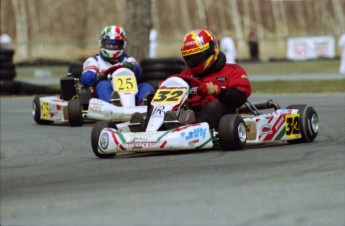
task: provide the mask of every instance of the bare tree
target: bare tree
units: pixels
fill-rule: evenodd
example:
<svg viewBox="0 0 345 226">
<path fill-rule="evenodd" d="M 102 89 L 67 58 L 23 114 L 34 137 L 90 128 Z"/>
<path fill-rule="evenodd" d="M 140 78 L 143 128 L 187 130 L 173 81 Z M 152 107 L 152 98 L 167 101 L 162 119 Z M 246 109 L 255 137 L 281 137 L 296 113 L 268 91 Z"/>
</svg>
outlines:
<svg viewBox="0 0 345 226">
<path fill-rule="evenodd" d="M 200 24 L 205 24 L 206 26 L 206 15 L 204 9 L 204 4 L 203 0 L 196 0 L 196 5 L 195 5 L 198 17 L 198 21 L 200 21 Z"/>
<path fill-rule="evenodd" d="M 239 10 L 238 5 L 236 0 L 228 0 L 230 1 L 230 5 L 231 19 L 232 20 L 235 32 L 236 39 L 240 41 L 237 42 L 238 46 L 238 48 L 244 48 L 245 44 L 243 37 L 244 37 L 243 30 L 241 23 L 241 18 L 239 14 Z"/>
<path fill-rule="evenodd" d="M 182 18 L 184 18 L 185 19 L 181 26 L 183 26 L 183 30 L 187 31 L 191 29 L 192 29 L 191 21 L 192 21 L 189 14 L 188 9 L 188 2 L 186 2 L 184 0 L 177 2 L 174 3 L 177 4 L 181 13 Z"/>
<path fill-rule="evenodd" d="M 300 30 L 300 34 L 305 35 L 307 33 L 306 29 L 302 29 L 305 28 L 307 23 L 306 22 L 304 13 L 305 11 L 304 7 L 303 2 L 294 2 L 293 7 L 295 8 L 296 12 L 296 19 L 298 23 L 296 24 L 300 26 L 297 28 L 303 28 L 301 29 Z M 296 25 L 294 26 L 295 28 L 296 26 Z"/>
<path fill-rule="evenodd" d="M 284 38 L 288 36 L 289 34 L 288 25 L 287 18 L 288 20 L 285 9 L 287 7 L 284 7 L 284 3 L 282 2 L 277 2 L 279 3 L 278 5 L 279 15 L 281 15 L 282 30 L 282 34 L 284 37 Z M 294 17 L 296 15 L 289 15 Z"/>
<path fill-rule="evenodd" d="M 340 32 L 335 34 L 340 35 L 341 33 L 341 32 L 345 31 L 345 14 L 344 9 L 340 1 L 342 0 L 334 0 L 332 1 L 333 5 L 333 9 L 335 13 L 336 23 L 334 23 L 340 25 L 335 27 L 337 27 L 336 32 Z"/>
<path fill-rule="evenodd" d="M 37 36 L 40 32 L 39 29 L 39 17 L 36 15 L 38 15 L 37 4 L 34 3 L 36 2 L 30 2 L 28 5 L 28 21 L 31 32 L 30 30 L 29 40 L 33 38 L 30 38 L 36 36 L 35 39 L 37 39 Z M 35 55 L 36 49 L 31 48 L 30 51 L 30 55 Z"/>
<path fill-rule="evenodd" d="M 262 28 L 264 24 L 263 22 L 262 15 L 262 7 L 259 1 L 253 0 L 252 1 L 252 2 L 254 10 L 254 21 L 256 21 L 259 26 L 257 28 L 257 32 L 259 37 L 263 37 L 263 35 L 264 33 Z"/>
<path fill-rule="evenodd" d="M 151 8 L 151 0 L 128 0 L 127 3 L 126 27 L 126 31 L 128 40 L 127 50 L 128 54 L 133 56 L 139 61 L 144 58 L 148 57 L 149 51 L 149 38 L 150 28 L 152 27 Z"/>
<path fill-rule="evenodd" d="M 152 23 L 154 28 L 156 29 L 160 26 L 158 26 L 160 22 L 158 14 L 157 4 L 156 0 L 151 0 L 151 9 Z"/>
<path fill-rule="evenodd" d="M 18 46 L 17 50 L 17 54 L 19 59 L 27 59 L 29 54 L 28 49 L 29 51 L 28 45 L 29 47 L 28 26 L 28 21 L 26 9 L 26 1 L 14 0 L 12 0 L 12 6 L 14 11 L 15 19 L 16 33 Z"/>
</svg>

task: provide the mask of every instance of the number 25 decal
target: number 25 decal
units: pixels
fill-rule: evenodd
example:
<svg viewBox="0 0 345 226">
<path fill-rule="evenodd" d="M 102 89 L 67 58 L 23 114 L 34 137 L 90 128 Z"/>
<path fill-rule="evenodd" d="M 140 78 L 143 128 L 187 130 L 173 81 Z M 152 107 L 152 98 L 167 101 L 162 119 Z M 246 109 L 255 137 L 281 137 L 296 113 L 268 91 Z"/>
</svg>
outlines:
<svg viewBox="0 0 345 226">
<path fill-rule="evenodd" d="M 127 93 L 131 92 L 135 92 L 137 91 L 137 87 L 136 83 L 134 79 L 134 77 L 130 76 L 116 76 L 114 79 L 114 90 L 118 91 L 119 92 L 123 92 Z"/>
<path fill-rule="evenodd" d="M 300 125 L 299 114 L 291 114 L 286 116 L 286 137 L 289 138 L 295 138 L 300 137 Z"/>
</svg>

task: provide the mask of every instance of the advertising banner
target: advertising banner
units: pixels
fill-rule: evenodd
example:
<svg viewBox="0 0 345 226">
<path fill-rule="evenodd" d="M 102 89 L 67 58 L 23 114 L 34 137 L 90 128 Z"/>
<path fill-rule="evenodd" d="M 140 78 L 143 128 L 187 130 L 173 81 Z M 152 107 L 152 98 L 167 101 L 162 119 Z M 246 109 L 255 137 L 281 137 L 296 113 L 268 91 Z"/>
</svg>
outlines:
<svg viewBox="0 0 345 226">
<path fill-rule="evenodd" d="M 322 58 L 335 58 L 335 40 L 333 36 L 316 36 L 318 37 L 312 36 L 314 37 L 292 37 L 287 39 L 287 58 L 291 60 L 304 60 Z"/>
</svg>

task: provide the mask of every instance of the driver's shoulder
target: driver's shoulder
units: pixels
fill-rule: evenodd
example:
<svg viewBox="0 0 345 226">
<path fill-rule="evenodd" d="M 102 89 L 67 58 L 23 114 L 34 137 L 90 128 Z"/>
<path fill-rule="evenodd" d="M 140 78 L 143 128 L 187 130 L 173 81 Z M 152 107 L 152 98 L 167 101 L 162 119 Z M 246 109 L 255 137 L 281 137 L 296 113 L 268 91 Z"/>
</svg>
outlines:
<svg viewBox="0 0 345 226">
<path fill-rule="evenodd" d="M 129 62 L 133 64 L 138 64 L 138 62 L 134 57 L 130 56 L 126 56 L 123 60 L 122 62 Z"/>
</svg>

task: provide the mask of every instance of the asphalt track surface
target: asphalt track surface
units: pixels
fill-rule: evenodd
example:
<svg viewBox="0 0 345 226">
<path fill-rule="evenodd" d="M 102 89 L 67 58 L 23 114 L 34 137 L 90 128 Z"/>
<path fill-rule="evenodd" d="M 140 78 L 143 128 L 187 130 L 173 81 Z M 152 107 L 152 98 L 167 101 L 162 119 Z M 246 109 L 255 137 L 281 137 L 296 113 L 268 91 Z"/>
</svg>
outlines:
<svg viewBox="0 0 345 226">
<path fill-rule="evenodd" d="M 244 150 L 235 152 L 226 152 L 219 150 L 186 153 L 122 155 L 114 159 L 97 159 L 92 152 L 90 142 L 92 123 L 82 127 L 72 128 L 67 125 L 55 125 L 45 126 L 34 124 L 31 113 L 31 104 L 34 97 L 1 97 L 1 225 L 39 225 L 52 226 L 69 225 L 254 225 L 332 225 L 345 226 L 345 93 L 342 94 L 305 94 L 283 95 L 253 94 L 251 100 L 273 99 L 283 107 L 293 104 L 308 104 L 314 106 L 319 115 L 321 128 L 315 142 L 292 145 L 282 142 L 256 146 L 248 146 Z"/>
</svg>

